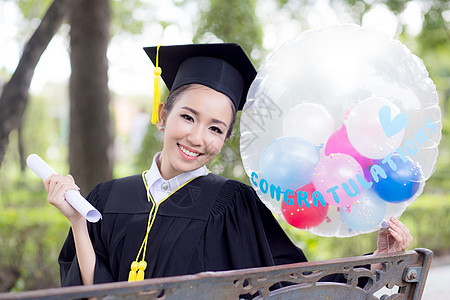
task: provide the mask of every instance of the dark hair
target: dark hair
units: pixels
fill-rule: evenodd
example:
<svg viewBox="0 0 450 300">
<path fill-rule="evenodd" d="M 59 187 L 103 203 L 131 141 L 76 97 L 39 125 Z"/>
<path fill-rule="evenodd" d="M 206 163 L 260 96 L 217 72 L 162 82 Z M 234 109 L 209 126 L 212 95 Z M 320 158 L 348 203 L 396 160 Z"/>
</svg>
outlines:
<svg viewBox="0 0 450 300">
<path fill-rule="evenodd" d="M 165 106 L 165 110 L 166 110 L 168 115 L 173 107 L 175 103 L 180 97 L 183 93 L 189 90 L 194 89 L 198 86 L 194 84 L 187 84 L 189 85 L 184 85 L 170 92 L 167 98 Z M 236 109 L 230 98 L 230 103 L 232 111 L 232 120 L 230 125 L 226 134 L 226 138 L 228 138 L 231 136 L 233 128 L 235 124 L 236 120 Z"/>
</svg>

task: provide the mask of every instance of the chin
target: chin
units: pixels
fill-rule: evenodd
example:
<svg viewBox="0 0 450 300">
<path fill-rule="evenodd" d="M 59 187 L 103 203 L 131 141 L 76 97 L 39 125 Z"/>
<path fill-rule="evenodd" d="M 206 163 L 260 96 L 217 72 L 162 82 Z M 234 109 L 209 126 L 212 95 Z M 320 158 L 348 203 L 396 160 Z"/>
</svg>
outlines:
<svg viewBox="0 0 450 300">
<path fill-rule="evenodd" d="M 189 163 L 179 163 L 178 165 L 174 166 L 175 169 L 182 173 L 192 171 L 197 169 L 205 165 L 199 162 L 191 162 Z"/>
</svg>

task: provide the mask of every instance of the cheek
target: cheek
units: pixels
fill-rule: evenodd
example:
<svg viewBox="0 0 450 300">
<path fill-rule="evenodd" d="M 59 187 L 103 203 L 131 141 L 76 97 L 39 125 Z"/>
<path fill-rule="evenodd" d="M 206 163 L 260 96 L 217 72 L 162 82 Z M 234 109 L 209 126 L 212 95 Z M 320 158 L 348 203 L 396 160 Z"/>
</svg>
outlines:
<svg viewBox="0 0 450 300">
<path fill-rule="evenodd" d="M 185 135 L 189 128 L 184 121 L 176 118 L 167 121 L 166 126 L 165 132 L 164 133 L 165 137 L 168 136 L 178 138 L 181 136 Z"/>
<path fill-rule="evenodd" d="M 209 140 L 206 149 L 211 155 L 217 155 L 220 151 L 223 146 L 224 142 L 224 141 L 222 138 L 218 137 L 215 136 Z"/>
</svg>

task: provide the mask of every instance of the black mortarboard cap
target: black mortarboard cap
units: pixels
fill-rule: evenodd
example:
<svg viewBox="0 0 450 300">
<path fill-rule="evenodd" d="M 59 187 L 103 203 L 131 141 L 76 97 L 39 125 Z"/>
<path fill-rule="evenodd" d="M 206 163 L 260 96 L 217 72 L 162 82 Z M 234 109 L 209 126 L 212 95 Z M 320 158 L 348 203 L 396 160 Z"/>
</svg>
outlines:
<svg viewBox="0 0 450 300">
<path fill-rule="evenodd" d="M 201 84 L 209 87 L 228 96 L 234 104 L 237 110 L 241 110 L 243 108 L 247 95 L 248 90 L 257 73 L 249 59 L 243 50 L 238 44 L 232 43 L 221 43 L 217 44 L 196 44 L 165 46 L 160 46 L 159 53 L 158 63 L 162 70 L 161 76 L 170 91 L 174 90 L 184 85 L 195 83 Z M 145 52 L 156 66 L 157 47 L 144 47 Z"/>
</svg>

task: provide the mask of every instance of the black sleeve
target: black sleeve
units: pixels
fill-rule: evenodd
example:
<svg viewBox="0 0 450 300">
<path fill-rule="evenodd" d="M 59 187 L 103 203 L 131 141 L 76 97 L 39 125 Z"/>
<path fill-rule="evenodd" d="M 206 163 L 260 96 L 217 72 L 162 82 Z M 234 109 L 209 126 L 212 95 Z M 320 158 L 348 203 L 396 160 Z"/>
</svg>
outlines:
<svg viewBox="0 0 450 300">
<path fill-rule="evenodd" d="M 58 260 L 60 267 L 60 272 L 61 286 L 69 286 L 82 285 L 81 276 L 78 263 L 75 246 L 72 229 L 70 229 L 67 237 L 60 253 Z M 107 252 L 102 241 L 101 230 L 102 220 L 96 223 L 87 223 L 89 233 L 94 249 L 96 257 L 96 261 L 94 275 L 94 283 L 101 283 L 114 281 L 108 266 L 109 266 Z M 97 185 L 88 195 L 87 200 L 102 213 L 103 204 L 106 200 L 107 195 L 104 195 L 101 185 Z"/>
</svg>

